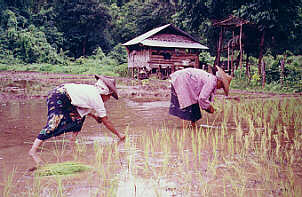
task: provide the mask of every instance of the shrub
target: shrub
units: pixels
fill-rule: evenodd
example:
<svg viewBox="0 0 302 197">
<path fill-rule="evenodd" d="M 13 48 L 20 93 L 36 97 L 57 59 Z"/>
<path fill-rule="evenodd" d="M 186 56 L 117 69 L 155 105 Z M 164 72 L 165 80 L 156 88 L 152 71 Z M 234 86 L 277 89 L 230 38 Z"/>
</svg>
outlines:
<svg viewBox="0 0 302 197">
<path fill-rule="evenodd" d="M 109 54 L 109 57 L 112 59 L 116 60 L 119 63 L 117 64 L 122 64 L 127 63 L 127 52 L 125 48 L 126 47 L 124 47 L 120 44 L 118 44 L 118 46 L 117 44 Z"/>
<path fill-rule="evenodd" d="M 205 64 L 209 64 L 213 65 L 214 63 L 215 57 L 212 57 L 209 52 L 205 51 L 201 52 L 199 56 L 199 60 L 201 63 L 207 65 Z"/>
<path fill-rule="evenodd" d="M 123 77 L 127 77 L 128 75 L 128 64 L 126 63 L 122 64 L 121 64 L 117 66 L 114 68 L 114 72 L 118 74 L 119 76 Z"/>
</svg>

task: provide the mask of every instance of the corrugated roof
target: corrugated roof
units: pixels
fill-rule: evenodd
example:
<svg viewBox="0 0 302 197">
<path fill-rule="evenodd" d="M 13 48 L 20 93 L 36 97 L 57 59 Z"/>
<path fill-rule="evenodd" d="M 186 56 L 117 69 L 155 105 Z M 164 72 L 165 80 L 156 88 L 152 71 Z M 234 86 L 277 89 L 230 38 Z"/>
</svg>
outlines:
<svg viewBox="0 0 302 197">
<path fill-rule="evenodd" d="M 185 32 L 175 27 L 171 24 L 167 24 L 167 25 L 162 26 L 151 30 L 127 42 L 121 45 L 127 46 L 139 44 L 142 44 L 146 46 L 156 46 L 163 47 L 182 48 L 202 49 L 207 49 L 209 48 L 203 45 L 202 45 L 191 36 Z M 154 35 L 167 28 L 170 27 L 184 35 L 188 37 L 194 41 L 194 43 L 178 42 L 173 42 L 154 40 L 148 40 L 148 38 Z"/>
<path fill-rule="evenodd" d="M 144 40 L 140 43 L 146 46 L 154 46 L 161 47 L 178 48 L 182 48 L 199 49 L 207 49 L 209 48 L 196 42 L 192 43 L 176 42 L 161 41 L 155 40 L 151 40 L 145 39 L 147 40 Z"/>
<path fill-rule="evenodd" d="M 160 27 L 158 27 L 147 32 L 127 42 L 121 45 L 130 46 L 128 45 L 133 45 L 141 43 L 142 41 L 155 34 L 159 32 L 167 27 L 171 25 L 172 24 L 168 24 Z"/>
</svg>

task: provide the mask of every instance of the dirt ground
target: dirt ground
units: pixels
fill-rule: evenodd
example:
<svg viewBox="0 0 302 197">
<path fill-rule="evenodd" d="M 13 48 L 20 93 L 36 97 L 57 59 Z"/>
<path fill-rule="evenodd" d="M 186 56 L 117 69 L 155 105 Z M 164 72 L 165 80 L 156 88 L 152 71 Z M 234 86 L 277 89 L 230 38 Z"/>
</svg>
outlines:
<svg viewBox="0 0 302 197">
<path fill-rule="evenodd" d="M 94 84 L 95 80 L 94 75 L 82 75 L 60 74 L 29 72 L 1 71 L 0 74 L 0 103 L 4 103 L 8 101 L 17 100 L 24 100 L 37 98 L 46 97 L 49 90 L 50 90 L 56 86 L 65 83 L 79 83 Z M 115 77 L 116 79 L 119 97 L 123 97 L 130 98 L 136 101 L 147 102 L 150 100 L 165 100 L 169 98 L 170 92 L 170 84 L 168 80 L 164 80 L 150 79 L 144 81 L 127 78 Z"/>
<path fill-rule="evenodd" d="M 95 84 L 95 79 L 93 75 L 60 74 L 47 73 L 31 72 L 5 71 L 0 71 L 0 103 L 4 103 L 8 101 L 17 100 L 25 100 L 37 98 L 42 98 L 47 96 L 48 91 L 58 85 L 65 83 L 80 83 Z M 170 84 L 169 80 L 159 80 L 154 77 L 146 80 L 139 80 L 127 78 L 116 77 L 118 92 L 120 97 L 129 98 L 137 102 L 144 102 L 162 100 L 168 100 L 170 97 Z M 224 97 L 222 91 L 218 91 L 217 98 L 240 100 L 242 98 L 265 98 L 276 97 L 301 96 L 302 93 L 292 94 L 280 94 L 256 92 L 250 92 L 238 90 L 230 90 L 230 97 Z"/>
</svg>

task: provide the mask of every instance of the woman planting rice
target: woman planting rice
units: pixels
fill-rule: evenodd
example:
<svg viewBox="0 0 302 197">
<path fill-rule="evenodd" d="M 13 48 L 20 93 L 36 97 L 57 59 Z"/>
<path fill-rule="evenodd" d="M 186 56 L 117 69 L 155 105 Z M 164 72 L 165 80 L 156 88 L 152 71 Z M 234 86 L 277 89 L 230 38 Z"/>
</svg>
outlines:
<svg viewBox="0 0 302 197">
<path fill-rule="evenodd" d="M 187 121 L 191 121 L 191 125 L 194 127 L 196 126 L 196 122 L 201 118 L 201 113 L 200 108 L 210 113 L 214 113 L 214 109 L 211 103 L 213 100 L 216 93 L 216 89 L 223 88 L 226 95 L 228 95 L 229 91 L 229 87 L 232 77 L 225 73 L 221 68 L 217 66 L 216 69 L 216 76 L 203 70 L 194 68 L 189 68 L 181 70 L 175 72 L 170 75 L 171 79 L 171 102 L 169 112 L 172 115 L 179 117 L 179 118 Z"/>
<path fill-rule="evenodd" d="M 86 115 L 93 117 L 98 123 L 104 123 L 105 126 L 121 140 L 125 140 L 125 136 L 121 135 L 114 127 L 110 120 L 108 119 L 104 103 L 109 100 L 111 96 L 118 100 L 117 90 L 114 79 L 107 77 L 94 75 L 97 80 L 95 85 L 69 83 L 57 87 L 50 92 L 47 99 L 48 111 L 48 118 L 47 123 L 35 140 L 29 153 L 38 165 L 41 163 L 41 159 L 36 154 L 38 149 L 44 141 L 54 136 L 58 136 L 64 133 L 72 132 L 72 136 L 71 143 L 75 141 L 76 137 L 82 128 Z"/>
</svg>

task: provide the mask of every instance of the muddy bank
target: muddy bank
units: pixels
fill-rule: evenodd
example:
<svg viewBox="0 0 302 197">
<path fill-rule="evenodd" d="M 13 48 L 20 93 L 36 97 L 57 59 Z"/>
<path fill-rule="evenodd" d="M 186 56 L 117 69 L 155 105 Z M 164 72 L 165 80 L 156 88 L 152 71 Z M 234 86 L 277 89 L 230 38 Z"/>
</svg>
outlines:
<svg viewBox="0 0 302 197">
<path fill-rule="evenodd" d="M 46 97 L 49 90 L 50 90 L 58 85 L 65 83 L 77 83 L 94 84 L 95 80 L 94 75 L 83 75 L 61 74 L 31 72 L 30 72 L 1 71 L 0 74 L 0 103 L 4 103 L 8 101 L 15 100 L 23 100 Z M 165 100 L 169 98 L 170 92 L 170 85 L 168 81 L 164 81 L 155 79 L 142 80 L 144 81 L 126 78 L 116 77 L 118 91 L 121 98 L 130 98 L 136 101 L 141 102 L 147 102 L 151 100 L 155 101 L 158 100 Z"/>
<path fill-rule="evenodd" d="M 47 96 L 48 91 L 58 85 L 65 83 L 79 83 L 94 84 L 95 80 L 94 75 L 59 74 L 48 73 L 30 72 L 4 71 L 0 71 L 0 103 L 6 103 L 7 101 L 18 100 L 25 100 L 39 98 L 43 98 Z M 117 86 L 120 98 L 128 98 L 134 101 L 139 102 L 159 101 L 164 100 L 169 100 L 170 96 L 170 85 L 169 80 L 160 80 L 153 78 L 145 80 L 138 80 L 127 78 L 115 77 L 117 81 Z M 252 92 L 237 90 L 230 90 L 230 97 L 224 97 L 222 91 L 218 91 L 217 99 L 230 99 L 239 100 L 243 98 L 249 98 L 253 99 L 258 98 L 284 97 L 293 96 L 301 96 L 301 93 L 295 94 L 278 94 L 270 93 Z"/>
</svg>

